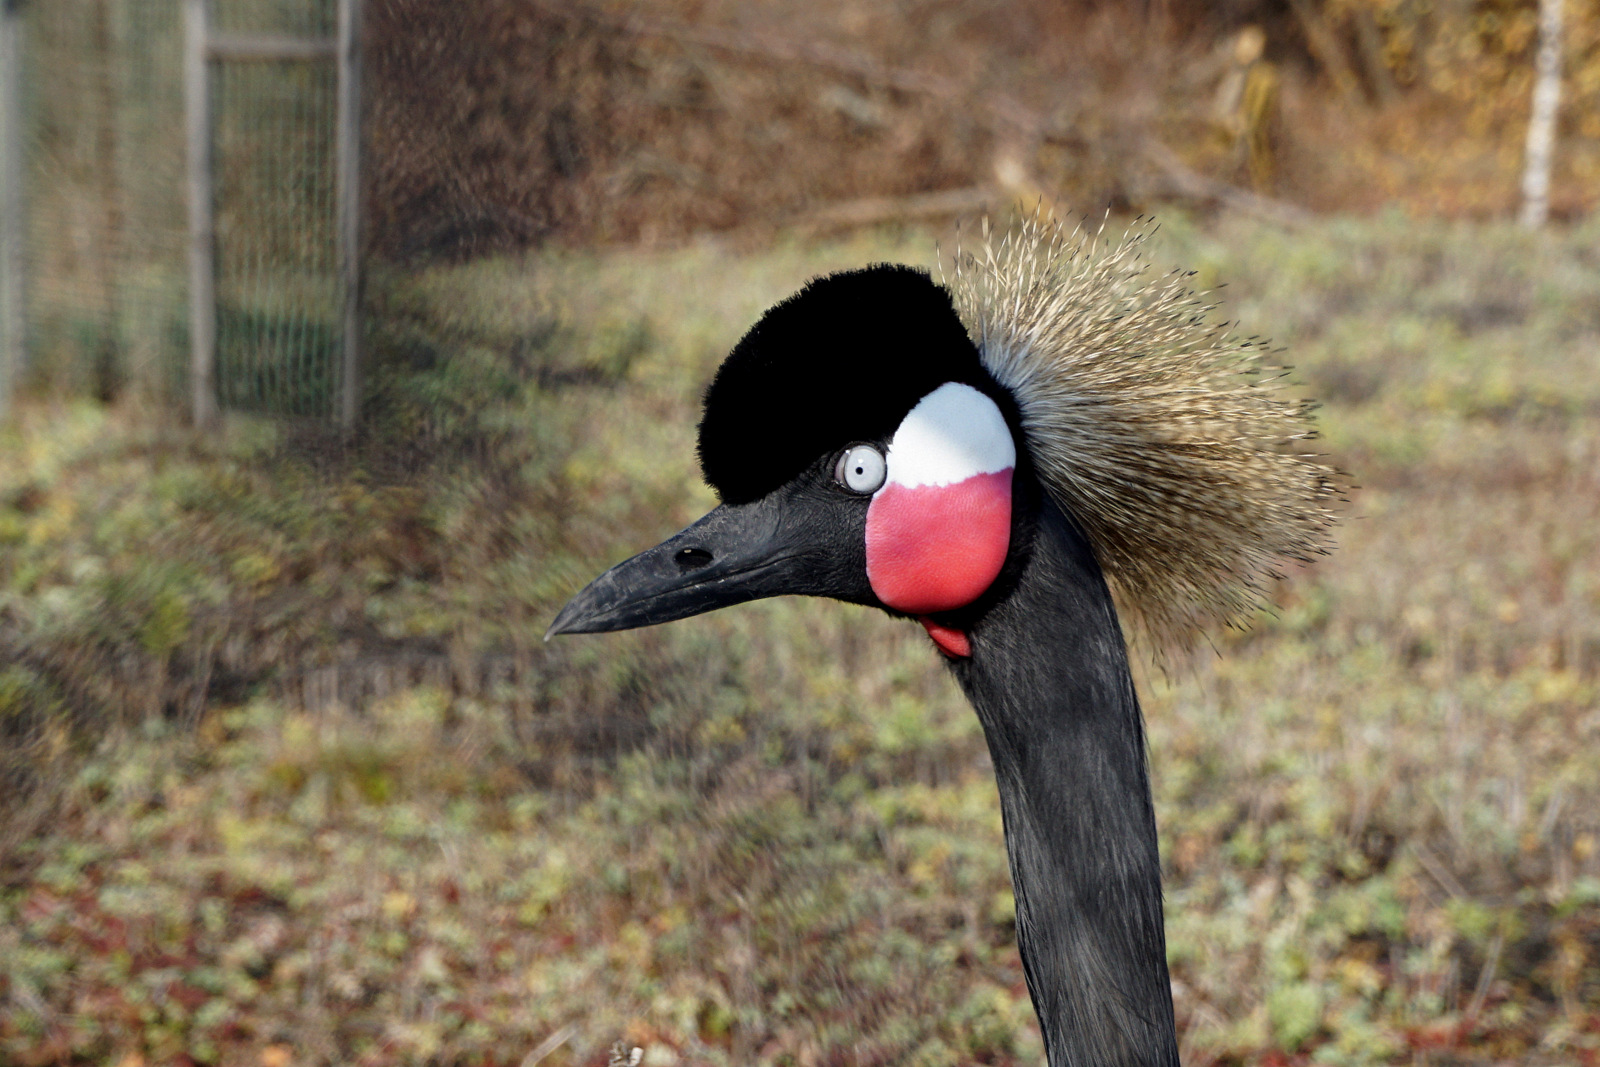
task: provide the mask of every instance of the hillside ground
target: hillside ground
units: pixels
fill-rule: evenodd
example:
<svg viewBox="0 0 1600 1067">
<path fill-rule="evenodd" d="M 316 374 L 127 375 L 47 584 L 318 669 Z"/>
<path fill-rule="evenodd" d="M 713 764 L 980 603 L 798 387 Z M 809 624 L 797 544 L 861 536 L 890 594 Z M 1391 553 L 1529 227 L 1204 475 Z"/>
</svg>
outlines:
<svg viewBox="0 0 1600 1067">
<path fill-rule="evenodd" d="M 646 632 L 540 643 L 558 604 L 600 569 L 672 532 L 712 504 L 692 460 L 698 390 L 747 322 L 814 272 L 890 257 L 932 262 L 931 236 L 899 231 L 826 244 L 528 256 L 377 279 L 374 286 L 384 371 L 376 440 L 356 451 L 241 419 L 217 442 L 198 442 L 137 407 L 33 399 L 0 442 L 0 1061 L 19 1064 L 603 1064 L 616 1041 L 643 1048 L 643 1064 L 1036 1064 L 1043 1057 L 1016 951 L 997 800 L 979 728 L 918 628 L 830 602 L 768 601 Z M 1269 614 L 1163 675 L 1141 671 L 1167 885 L 1169 949 L 1185 1064 L 1600 1064 L 1600 300 L 1600 230 L 1546 234 L 1388 215 L 1285 231 L 1237 221 L 1162 220 L 1154 266 L 1192 266 L 1242 331 L 1282 343 L 1304 393 L 1322 398 L 1323 447 L 1355 482 L 1334 555 L 1286 579 Z"/>
</svg>

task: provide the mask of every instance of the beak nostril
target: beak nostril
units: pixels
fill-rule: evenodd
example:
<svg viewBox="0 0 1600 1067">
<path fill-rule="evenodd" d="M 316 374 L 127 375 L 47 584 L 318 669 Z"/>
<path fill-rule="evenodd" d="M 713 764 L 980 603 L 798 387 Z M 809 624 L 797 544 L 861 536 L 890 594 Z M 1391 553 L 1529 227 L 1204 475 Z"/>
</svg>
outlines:
<svg viewBox="0 0 1600 1067">
<path fill-rule="evenodd" d="M 698 569 L 711 563 L 714 557 L 711 552 L 700 548 L 684 548 L 676 554 L 675 561 L 680 569 L 686 571 Z"/>
</svg>

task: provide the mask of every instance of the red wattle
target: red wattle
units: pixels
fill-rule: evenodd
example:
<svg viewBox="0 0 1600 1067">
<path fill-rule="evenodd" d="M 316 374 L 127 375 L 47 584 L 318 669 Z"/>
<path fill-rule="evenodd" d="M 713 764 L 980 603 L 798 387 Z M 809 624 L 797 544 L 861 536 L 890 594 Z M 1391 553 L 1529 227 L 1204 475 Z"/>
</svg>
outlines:
<svg viewBox="0 0 1600 1067">
<path fill-rule="evenodd" d="M 979 598 L 998 576 L 1010 546 L 1012 468 L 1003 471 L 976 475 L 946 486 L 906 486 L 891 482 L 876 494 L 869 508 L 866 526 L 867 574 L 873 591 L 884 604 L 909 614 L 920 615 L 962 607 Z"/>
<path fill-rule="evenodd" d="M 933 641 L 945 654 L 954 658 L 967 658 L 971 656 L 971 645 L 969 636 L 963 631 L 941 625 L 930 618 L 923 616 L 917 620 L 924 626 Z"/>
</svg>

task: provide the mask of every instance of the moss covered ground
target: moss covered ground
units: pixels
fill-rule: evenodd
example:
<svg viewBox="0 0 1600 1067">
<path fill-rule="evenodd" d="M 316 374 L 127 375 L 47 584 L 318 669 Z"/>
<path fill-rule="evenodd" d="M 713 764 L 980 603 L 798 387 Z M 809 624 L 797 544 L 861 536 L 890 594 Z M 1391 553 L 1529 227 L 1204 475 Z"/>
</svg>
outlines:
<svg viewBox="0 0 1600 1067">
<path fill-rule="evenodd" d="M 931 237 L 889 233 L 831 244 L 529 257 L 378 278 L 374 440 L 359 449 L 241 418 L 208 442 L 161 427 L 161 412 L 32 399 L 0 444 L 0 1063 L 602 1065 L 620 1041 L 646 1064 L 1010 1064 L 1043 1060 L 1014 942 L 998 806 L 980 730 L 918 627 L 829 602 L 767 602 L 632 635 L 539 641 L 557 606 L 592 574 L 693 519 L 714 501 L 696 477 L 692 448 L 698 391 L 745 323 L 813 272 L 887 257 L 932 261 Z M 1324 448 L 1356 483 L 1336 554 L 1286 579 L 1272 612 L 1163 675 L 1141 672 L 1166 873 L 1169 949 L 1186 1064 L 1600 1064 L 1600 230 L 1544 235 L 1391 216 L 1283 232 L 1240 222 L 1165 221 L 1155 258 L 1222 289 L 1227 318 L 1283 344 L 1305 393 L 1323 398 Z"/>
</svg>

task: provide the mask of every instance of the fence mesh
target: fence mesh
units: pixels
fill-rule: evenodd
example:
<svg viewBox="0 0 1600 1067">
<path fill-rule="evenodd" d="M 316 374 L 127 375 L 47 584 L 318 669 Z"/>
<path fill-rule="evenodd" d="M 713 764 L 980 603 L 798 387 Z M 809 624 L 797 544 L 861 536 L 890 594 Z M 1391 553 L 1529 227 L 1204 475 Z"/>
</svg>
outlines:
<svg viewBox="0 0 1600 1067">
<path fill-rule="evenodd" d="M 217 390 L 223 408 L 289 415 L 328 416 L 336 403 L 340 349 L 335 148 L 337 69 L 330 59 L 300 61 L 224 61 L 213 66 L 217 247 Z M 213 17 L 216 34 L 286 35 L 305 39 L 331 39 L 337 30 L 332 0 L 217 0 Z"/>
<path fill-rule="evenodd" d="M 111 395 L 129 384 L 158 394 L 172 391 L 187 343 L 185 304 L 181 31 L 176 3 L 115 4 L 76 0 L 54 0 L 23 7 L 25 156 L 29 345 L 33 376 L 64 390 Z"/>
<path fill-rule="evenodd" d="M 110 396 L 131 390 L 168 401 L 186 396 L 188 361 L 186 166 L 182 9 L 179 0 L 36 0 L 23 8 L 24 22 L 29 352 L 31 382 L 57 391 Z M 217 248 L 217 390 L 222 407 L 288 415 L 328 415 L 335 401 L 339 352 L 334 146 L 337 72 L 331 59 L 289 61 L 224 60 L 211 64 Z M 334 0 L 214 0 L 213 32 L 331 39 L 337 27 Z"/>
</svg>

